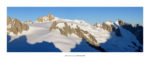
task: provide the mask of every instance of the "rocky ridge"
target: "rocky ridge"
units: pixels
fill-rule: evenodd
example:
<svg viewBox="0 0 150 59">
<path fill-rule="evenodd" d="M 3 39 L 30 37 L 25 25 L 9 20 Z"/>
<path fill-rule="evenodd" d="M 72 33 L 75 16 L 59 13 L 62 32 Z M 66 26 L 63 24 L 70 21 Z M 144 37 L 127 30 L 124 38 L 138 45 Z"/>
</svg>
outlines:
<svg viewBox="0 0 150 59">
<path fill-rule="evenodd" d="M 118 26 L 117 28 L 117 25 L 114 25 L 116 24 L 111 21 L 106 21 L 108 22 L 103 22 L 102 24 L 98 24 L 97 21 L 93 26 L 101 28 L 109 32 L 114 32 L 117 36 L 121 36 L 120 30 Z"/>
<path fill-rule="evenodd" d="M 37 20 L 37 22 L 45 22 L 52 21 L 55 17 L 50 14 L 46 15 L 48 16 L 39 17 Z"/>
<path fill-rule="evenodd" d="M 54 21 L 52 25 L 50 27 L 50 31 L 49 29 L 50 33 L 53 29 L 59 29 L 60 33 L 65 36 L 67 37 L 68 36 L 72 34 L 76 34 L 78 37 L 83 38 L 90 44 L 97 47 L 101 47 L 100 46 L 97 42 L 97 41 L 94 36 L 87 31 L 86 31 L 82 29 L 77 25 L 76 28 L 70 28 L 72 27 L 65 22 L 60 24 L 63 24 L 65 26 L 62 28 L 60 28 L 56 26 L 60 23 L 55 21 Z"/>
<path fill-rule="evenodd" d="M 17 19 L 15 18 L 11 19 L 8 15 L 7 17 L 7 34 L 10 34 L 11 32 L 16 35 L 20 34 L 24 31 L 25 31 L 29 30 L 29 26 L 26 24 L 22 23 Z"/>
</svg>

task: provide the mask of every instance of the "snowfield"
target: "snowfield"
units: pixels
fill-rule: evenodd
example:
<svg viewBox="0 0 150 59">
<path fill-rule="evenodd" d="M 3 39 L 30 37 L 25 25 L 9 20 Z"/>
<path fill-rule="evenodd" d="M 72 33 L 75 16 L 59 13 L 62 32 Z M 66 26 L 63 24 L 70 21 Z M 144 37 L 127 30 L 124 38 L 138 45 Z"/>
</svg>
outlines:
<svg viewBox="0 0 150 59">
<path fill-rule="evenodd" d="M 96 27 L 87 23 L 83 21 L 77 20 L 72 20 L 66 19 L 56 18 L 52 21 L 40 23 L 38 22 L 34 22 L 34 24 L 28 24 L 29 26 L 29 30 L 27 31 L 23 31 L 23 33 L 18 35 L 14 35 L 13 33 L 10 34 L 11 38 L 10 42 L 11 42 L 17 38 L 24 35 L 27 37 L 27 41 L 29 44 L 33 44 L 40 43 L 45 41 L 51 43 L 53 43 L 55 46 L 57 48 L 64 52 L 70 52 L 71 50 L 71 49 L 75 48 L 77 44 L 79 45 L 82 40 L 82 38 L 79 38 L 77 35 L 73 34 L 72 34 L 67 37 L 63 35 L 61 35 L 60 31 L 58 29 L 54 30 L 53 30 L 50 32 L 49 30 L 51 25 L 54 21 L 61 22 L 62 22 L 57 25 L 57 27 L 61 28 L 65 27 L 64 26 L 63 22 L 68 22 L 66 23 L 72 27 L 70 28 L 76 28 L 77 25 L 82 29 L 87 31 L 93 35 L 102 48 L 103 48 L 107 51 L 135 51 L 137 48 L 138 50 L 137 46 L 141 46 L 134 35 L 130 32 L 129 31 L 122 28 L 118 26 L 119 30 L 120 29 L 122 36 L 120 37 L 116 36 L 113 32 L 111 33 L 107 31 L 102 29 L 103 28 Z M 108 24 L 112 24 L 114 23 L 108 22 L 105 23 Z M 133 43 L 132 45 L 133 41 L 136 45 L 136 47 Z"/>
</svg>

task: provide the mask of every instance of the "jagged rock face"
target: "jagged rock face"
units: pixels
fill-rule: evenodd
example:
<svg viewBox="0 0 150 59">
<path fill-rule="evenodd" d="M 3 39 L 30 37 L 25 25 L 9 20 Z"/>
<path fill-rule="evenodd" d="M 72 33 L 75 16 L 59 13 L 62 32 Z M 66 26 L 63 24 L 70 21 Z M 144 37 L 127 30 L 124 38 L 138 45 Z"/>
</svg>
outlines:
<svg viewBox="0 0 150 59">
<path fill-rule="evenodd" d="M 118 24 L 122 27 L 128 30 L 134 34 L 139 42 L 142 44 L 143 44 L 143 26 L 138 25 L 140 24 L 135 24 L 135 26 L 131 26 L 133 25 L 128 23 L 121 21 L 123 20 L 118 20 Z"/>
<path fill-rule="evenodd" d="M 53 30 L 51 29 L 56 29 L 56 25 L 59 24 L 55 21 L 54 21 L 50 28 L 50 32 Z"/>
<path fill-rule="evenodd" d="M 50 14 L 46 15 L 48 16 L 44 16 L 37 19 L 38 22 L 43 22 L 47 21 L 51 21 L 55 18 Z"/>
<path fill-rule="evenodd" d="M 58 23 L 55 21 L 54 21 L 50 28 L 50 32 L 54 29 L 59 29 L 60 33 L 65 36 L 68 36 L 72 34 L 76 34 L 79 38 L 83 38 L 90 44 L 94 46 L 99 47 L 99 43 L 98 45 L 97 41 L 94 36 L 87 31 L 80 29 L 80 28 L 77 24 L 76 28 L 71 28 L 71 26 L 69 26 L 66 22 L 62 23 L 64 24 L 64 27 L 62 28 L 57 27 L 57 24 L 60 24 Z"/>
<path fill-rule="evenodd" d="M 71 35 L 69 34 L 75 33 L 75 30 L 72 28 L 65 22 L 64 25 L 65 25 L 61 30 L 59 27 L 59 29 L 61 33 L 62 34 L 66 36 Z"/>
<path fill-rule="evenodd" d="M 22 33 L 23 28 L 22 30 L 22 24 L 19 20 L 15 18 L 16 19 L 13 19 L 14 26 L 17 28 L 18 32 Z"/>
<path fill-rule="evenodd" d="M 117 36 L 121 36 L 120 29 L 118 28 L 114 25 L 109 25 L 104 22 L 103 24 L 102 22 L 102 27 L 103 29 L 108 31 L 109 32 L 115 32 L 115 33 Z"/>
<path fill-rule="evenodd" d="M 50 19 L 47 19 L 50 21 L 54 19 L 54 17 L 50 14 L 49 14 L 46 16 Z"/>
<path fill-rule="evenodd" d="M 29 28 L 30 27 L 26 24 L 23 24 L 17 19 L 16 18 L 12 19 L 8 16 L 7 19 L 7 33 L 9 34 L 11 32 L 17 35 L 18 35 L 19 32 L 20 34 L 25 30 L 26 32 Z"/>
<path fill-rule="evenodd" d="M 18 33 L 17 28 L 13 26 L 10 27 L 12 28 L 7 28 L 7 33 L 8 35 L 11 31 L 12 32 L 17 35 Z"/>
<path fill-rule="evenodd" d="M 102 27 L 103 29 L 108 31 L 111 32 L 112 32 L 112 27 L 106 24 L 107 23 L 102 23 Z"/>
<path fill-rule="evenodd" d="M 22 24 L 22 29 L 26 31 L 29 30 L 29 26 L 26 24 Z"/>
<path fill-rule="evenodd" d="M 8 15 L 7 17 L 7 25 L 12 23 L 11 20 L 11 19 Z"/>
</svg>

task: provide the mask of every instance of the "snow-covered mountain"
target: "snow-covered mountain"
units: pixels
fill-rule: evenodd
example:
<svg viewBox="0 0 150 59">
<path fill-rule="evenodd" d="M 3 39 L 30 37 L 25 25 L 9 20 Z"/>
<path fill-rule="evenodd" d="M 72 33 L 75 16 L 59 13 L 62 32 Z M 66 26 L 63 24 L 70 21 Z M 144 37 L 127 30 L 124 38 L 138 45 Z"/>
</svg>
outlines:
<svg viewBox="0 0 150 59">
<path fill-rule="evenodd" d="M 92 25 L 82 20 L 77 20 L 63 19 L 56 17 L 55 17 L 50 14 L 49 15 L 38 18 L 37 21 L 31 22 L 25 22 L 29 27 L 30 28 L 26 31 L 22 31 L 22 33 L 17 35 L 16 36 L 14 32 L 9 31 L 10 34 L 7 35 L 11 36 L 11 40 L 8 42 L 11 42 L 17 38 L 24 35 L 27 37 L 27 42 L 30 44 L 34 44 L 38 43 L 45 42 L 53 43 L 55 47 L 64 52 L 68 52 L 72 49 L 76 47 L 76 45 L 80 45 L 80 44 L 82 40 L 86 40 L 90 45 L 96 48 L 100 48 L 104 50 L 102 51 L 117 52 L 130 52 L 139 51 L 143 51 L 143 44 L 140 43 L 140 40 L 143 40 L 143 36 L 142 34 L 142 39 L 139 40 L 137 35 L 130 30 L 128 30 L 133 28 L 123 27 L 128 24 L 122 21 L 123 20 L 118 20 L 115 22 L 110 21 L 104 22 L 101 24 L 95 23 L 97 24 Z M 7 24 L 7 28 L 11 28 L 10 25 Z M 142 32 L 138 33 L 136 31 L 136 34 L 140 34 Z M 7 20 L 8 21 L 9 17 Z"/>
</svg>

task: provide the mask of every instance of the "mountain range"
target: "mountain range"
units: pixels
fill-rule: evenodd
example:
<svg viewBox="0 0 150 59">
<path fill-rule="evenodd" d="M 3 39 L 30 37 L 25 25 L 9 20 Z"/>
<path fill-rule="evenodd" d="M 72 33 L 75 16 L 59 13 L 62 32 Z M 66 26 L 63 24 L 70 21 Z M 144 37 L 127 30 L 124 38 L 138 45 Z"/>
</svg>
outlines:
<svg viewBox="0 0 150 59">
<path fill-rule="evenodd" d="M 40 17 L 35 21 L 28 21 L 20 22 L 17 18 L 13 18 L 11 19 L 8 15 L 7 20 L 7 35 L 8 35 L 12 38 L 8 41 L 11 42 L 20 37 L 25 35 L 27 38 L 27 43 L 30 44 L 42 43 L 43 42 L 53 43 L 56 48 L 63 52 L 69 52 L 72 50 L 70 49 L 76 48 L 76 45 L 80 45 L 80 43 L 84 40 L 91 46 L 95 49 L 99 50 L 103 52 L 142 52 L 143 50 L 143 26 L 138 24 L 134 24 L 134 25 L 123 21 L 119 19 L 115 22 L 109 21 L 103 22 L 102 24 L 96 23 L 93 25 L 90 24 L 82 20 L 76 20 L 64 19 L 56 17 L 55 18 L 52 14 L 48 14 L 48 15 Z"/>
</svg>

